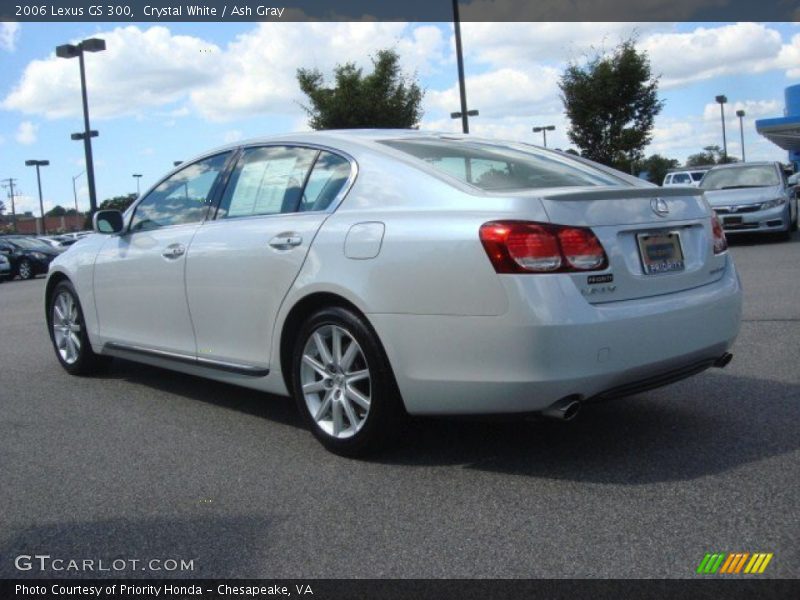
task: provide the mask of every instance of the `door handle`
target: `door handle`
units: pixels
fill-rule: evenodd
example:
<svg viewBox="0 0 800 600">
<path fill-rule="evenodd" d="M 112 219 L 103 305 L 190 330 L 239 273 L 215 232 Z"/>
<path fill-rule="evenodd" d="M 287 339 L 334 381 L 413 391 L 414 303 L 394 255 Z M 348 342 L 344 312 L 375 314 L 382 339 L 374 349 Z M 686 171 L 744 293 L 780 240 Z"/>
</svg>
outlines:
<svg viewBox="0 0 800 600">
<path fill-rule="evenodd" d="M 280 250 L 287 250 L 293 247 L 299 246 L 302 242 L 302 237 L 295 234 L 283 234 L 275 237 L 270 240 L 269 245 L 271 247 Z"/>
<path fill-rule="evenodd" d="M 162 253 L 162 257 L 169 259 L 175 259 L 181 257 L 185 253 L 186 249 L 182 244 L 177 243 L 168 245 Z"/>
</svg>

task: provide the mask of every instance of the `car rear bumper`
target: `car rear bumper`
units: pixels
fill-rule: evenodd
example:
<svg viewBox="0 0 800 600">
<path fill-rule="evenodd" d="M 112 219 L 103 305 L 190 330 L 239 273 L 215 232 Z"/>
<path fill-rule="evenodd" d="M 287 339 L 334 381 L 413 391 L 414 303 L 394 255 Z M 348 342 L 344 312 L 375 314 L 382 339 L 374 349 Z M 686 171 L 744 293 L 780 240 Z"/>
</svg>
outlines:
<svg viewBox="0 0 800 600">
<path fill-rule="evenodd" d="M 615 395 L 624 395 L 674 381 L 708 367 L 731 347 L 738 333 L 741 313 L 741 287 L 733 263 L 729 258 L 723 276 L 714 283 L 686 291 L 643 299 L 592 305 L 586 301 L 568 278 L 554 276 L 546 286 L 527 277 L 502 277 L 509 299 L 509 312 L 499 317 L 475 317 L 428 315 L 372 314 L 368 316 L 385 346 L 407 409 L 412 414 L 475 414 L 536 412 L 569 395 L 584 399 Z M 536 294 L 532 295 L 530 285 L 536 285 Z"/>
<path fill-rule="evenodd" d="M 764 232 L 764 233 L 785 231 L 789 229 L 790 225 L 789 209 L 787 204 L 769 209 L 746 213 L 719 214 L 726 235 L 730 234 Z"/>
</svg>

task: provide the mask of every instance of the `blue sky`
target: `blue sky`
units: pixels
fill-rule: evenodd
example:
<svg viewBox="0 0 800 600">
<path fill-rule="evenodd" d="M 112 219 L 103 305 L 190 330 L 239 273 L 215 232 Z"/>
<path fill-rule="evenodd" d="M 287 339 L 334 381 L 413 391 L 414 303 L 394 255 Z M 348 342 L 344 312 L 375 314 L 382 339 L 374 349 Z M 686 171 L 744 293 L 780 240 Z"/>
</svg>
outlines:
<svg viewBox="0 0 800 600">
<path fill-rule="evenodd" d="M 300 23 L 38 24 L 0 24 L 0 179 L 15 177 L 21 194 L 17 210 L 38 210 L 35 171 L 23 165 L 28 158 L 51 160 L 42 173 L 45 207 L 74 206 L 72 178 L 84 171 L 83 147 L 68 136 L 82 129 L 77 62 L 54 58 L 55 45 L 97 35 L 107 40 L 108 51 L 86 57 L 93 128 L 101 131 L 94 143 L 98 199 L 136 191 L 133 173 L 142 173 L 142 192 L 171 167 L 173 162 L 238 139 L 306 128 L 294 74 L 297 67 L 318 67 L 327 73 L 337 63 L 351 60 L 367 66 L 370 55 L 380 48 L 397 47 L 407 72 L 416 72 L 426 91 L 424 129 L 457 130 L 459 125 L 447 116 L 459 107 L 451 25 L 447 24 L 357 23 Z M 541 142 L 530 130 L 534 124 L 554 124 L 558 129 L 547 137 L 550 147 L 570 147 L 556 82 L 566 62 L 614 45 L 635 32 L 639 46 L 650 53 L 654 71 L 662 76 L 660 94 L 667 104 L 657 120 L 653 144 L 648 150 L 681 160 L 711 143 L 721 143 L 720 115 L 713 96 L 726 93 L 729 153 L 741 155 L 736 108 L 746 109 L 745 136 L 747 158 L 785 160 L 785 153 L 755 133 L 754 119 L 782 115 L 784 87 L 800 82 L 800 28 L 794 24 L 600 23 L 464 23 L 463 29 L 469 105 L 482 113 L 470 123 L 475 134 Z M 77 178 L 78 202 L 82 211 L 88 206 L 85 175 Z"/>
</svg>

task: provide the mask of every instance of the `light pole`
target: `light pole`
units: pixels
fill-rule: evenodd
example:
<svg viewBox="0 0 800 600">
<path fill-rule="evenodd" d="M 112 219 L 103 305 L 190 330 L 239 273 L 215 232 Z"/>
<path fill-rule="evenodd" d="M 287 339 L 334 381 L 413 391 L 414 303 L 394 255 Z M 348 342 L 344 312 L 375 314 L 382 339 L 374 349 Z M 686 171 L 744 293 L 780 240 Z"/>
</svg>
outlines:
<svg viewBox="0 0 800 600">
<path fill-rule="evenodd" d="M 462 122 L 462 130 L 465 134 L 469 133 L 469 122 L 468 117 L 472 116 L 472 111 L 468 111 L 467 105 L 463 55 L 461 36 L 460 21 L 458 0 L 452 0 L 455 38 L 460 96 L 461 110 L 457 113 L 451 113 L 452 118 L 461 118 Z M 452 116 L 458 114 L 458 117 Z"/>
<path fill-rule="evenodd" d="M 91 38 L 82 41 L 76 45 L 70 44 L 61 45 L 56 48 L 56 55 L 61 58 L 79 58 L 80 75 L 84 120 L 84 131 L 81 138 L 73 134 L 71 139 L 82 139 L 84 143 L 87 179 L 89 192 L 90 210 L 91 215 L 97 210 L 97 204 L 92 151 L 91 138 L 97 136 L 97 131 L 93 132 L 90 127 L 84 56 L 84 52 L 98 52 L 106 49 L 106 44 L 104 40 L 96 38 Z"/>
<path fill-rule="evenodd" d="M 727 101 L 727 97 L 724 95 L 717 95 L 715 98 L 716 102 L 720 104 L 721 114 L 722 129 L 723 139 L 723 161 L 727 163 L 727 148 L 726 133 L 724 111 L 724 105 Z"/>
<path fill-rule="evenodd" d="M 736 116 L 739 117 L 740 127 L 741 148 L 742 154 L 742 162 L 746 162 L 745 154 L 745 150 L 743 128 L 743 119 L 746 115 L 745 111 L 740 109 L 736 111 Z"/>
<path fill-rule="evenodd" d="M 43 200 L 40 173 L 40 167 L 49 165 L 50 164 L 48 160 L 25 160 L 25 166 L 35 166 L 36 168 L 39 198 L 41 217 L 41 234 L 46 235 L 46 229 L 45 216 L 43 206 Z"/>
<path fill-rule="evenodd" d="M 535 133 L 541 132 L 543 135 L 544 148 L 547 148 L 547 131 L 554 131 L 556 126 L 550 125 L 545 126 L 536 126 L 531 130 Z"/>
<path fill-rule="evenodd" d="M 77 193 L 76 186 L 76 180 L 85 173 L 85 170 L 72 177 L 73 190 L 75 207 L 76 215 L 79 213 Z"/>
<path fill-rule="evenodd" d="M 140 194 L 140 180 L 142 176 L 142 174 L 133 174 L 132 176 L 136 179 L 137 191 L 137 198 Z"/>
</svg>

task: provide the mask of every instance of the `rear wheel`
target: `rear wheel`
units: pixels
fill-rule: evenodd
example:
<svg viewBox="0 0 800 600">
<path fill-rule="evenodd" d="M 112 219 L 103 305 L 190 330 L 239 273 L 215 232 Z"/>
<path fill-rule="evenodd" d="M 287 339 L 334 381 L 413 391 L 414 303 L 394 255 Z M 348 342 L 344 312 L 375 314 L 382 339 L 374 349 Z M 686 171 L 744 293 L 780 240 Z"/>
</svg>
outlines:
<svg viewBox="0 0 800 600">
<path fill-rule="evenodd" d="M 50 335 L 57 358 L 65 370 L 74 375 L 86 375 L 96 372 L 108 363 L 110 359 L 98 355 L 93 352 L 86 330 L 84 318 L 77 294 L 72 284 L 65 280 L 56 285 L 50 297 L 48 318 Z"/>
<path fill-rule="evenodd" d="M 18 269 L 18 273 L 21 279 L 26 280 L 33 278 L 33 268 L 29 260 L 23 259 L 19 264 Z"/>
<path fill-rule="evenodd" d="M 406 417 L 390 366 L 377 337 L 360 316 L 345 308 L 333 307 L 318 311 L 306 321 L 300 331 L 292 360 L 292 384 L 294 396 L 299 409 L 312 432 L 325 447 L 338 454 L 349 456 L 359 456 L 374 452 L 393 442 L 401 430 Z"/>
</svg>

